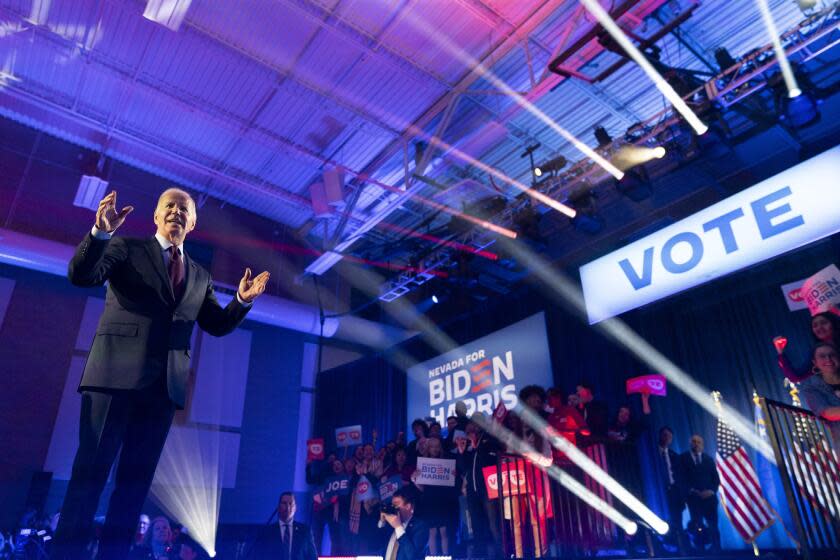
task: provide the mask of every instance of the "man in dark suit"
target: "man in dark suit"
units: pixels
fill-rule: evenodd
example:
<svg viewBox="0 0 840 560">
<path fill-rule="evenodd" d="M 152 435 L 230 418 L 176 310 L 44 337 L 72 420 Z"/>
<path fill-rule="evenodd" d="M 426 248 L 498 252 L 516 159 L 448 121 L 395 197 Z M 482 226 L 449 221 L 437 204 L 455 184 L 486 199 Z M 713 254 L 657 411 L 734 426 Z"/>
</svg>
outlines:
<svg viewBox="0 0 840 560">
<path fill-rule="evenodd" d="M 184 238 L 196 225 L 196 206 L 189 194 L 179 189 L 167 189 L 160 197 L 154 213 L 157 235 L 144 239 L 111 237 L 133 209 L 130 205 L 117 211 L 115 191 L 101 200 L 93 229 L 81 242 L 69 264 L 68 277 L 74 285 L 88 287 L 108 283 L 105 305 L 79 387 L 82 397 L 79 443 L 54 542 L 53 559 L 82 559 L 82 551 L 91 535 L 94 514 L 115 457 L 120 453 L 115 485 L 101 537 L 99 559 L 107 560 L 125 558 L 176 409 L 184 407 L 190 360 L 190 340 L 195 322 L 210 335 L 221 336 L 232 331 L 242 322 L 253 300 L 263 292 L 269 276 L 266 271 L 252 279 L 249 268 L 239 283 L 237 296 L 223 309 L 215 297 L 209 273 L 190 259 L 183 251 Z"/>
<path fill-rule="evenodd" d="M 683 512 L 685 508 L 685 498 L 683 494 L 683 489 L 680 478 L 679 455 L 671 447 L 673 440 L 673 431 L 668 427 L 662 427 L 659 432 L 658 445 L 657 450 L 660 479 L 665 495 L 667 505 L 669 529 L 668 538 L 678 549 L 681 554 L 685 553 L 684 531 L 682 520 Z"/>
<path fill-rule="evenodd" d="M 715 463 L 711 457 L 703 452 L 704 448 L 704 440 L 700 435 L 694 434 L 690 440 L 690 450 L 680 456 L 680 472 L 679 477 L 690 513 L 690 524 L 693 529 L 702 529 L 701 520 L 705 520 L 713 551 L 720 551 L 720 536 L 718 528 L 717 493 L 720 481 Z"/>
<path fill-rule="evenodd" d="M 296 502 L 294 496 L 291 492 L 284 492 L 280 497 L 277 510 L 279 518 L 278 526 L 272 526 L 258 538 L 252 558 L 262 560 L 317 560 L 317 554 L 312 532 L 307 525 L 294 521 L 294 516 L 296 512 Z"/>
<path fill-rule="evenodd" d="M 423 560 L 425 556 L 425 551 L 429 538 L 429 529 L 427 524 L 423 521 L 414 517 L 415 503 L 415 495 L 408 486 L 396 491 L 392 497 L 392 504 L 397 513 L 390 513 L 382 512 L 380 516 L 379 527 L 393 529 L 391 533 L 385 553 L 384 560 Z"/>
</svg>

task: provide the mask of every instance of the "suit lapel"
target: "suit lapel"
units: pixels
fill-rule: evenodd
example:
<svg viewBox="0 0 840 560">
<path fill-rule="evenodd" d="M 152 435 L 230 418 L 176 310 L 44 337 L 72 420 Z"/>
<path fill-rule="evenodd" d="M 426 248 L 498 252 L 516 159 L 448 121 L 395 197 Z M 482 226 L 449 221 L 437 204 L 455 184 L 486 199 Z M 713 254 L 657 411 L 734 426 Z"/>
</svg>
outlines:
<svg viewBox="0 0 840 560">
<path fill-rule="evenodd" d="M 158 274 L 162 282 L 162 289 L 160 291 L 167 303 L 174 304 L 175 300 L 170 281 L 169 276 L 164 266 L 164 264 L 161 247 L 156 238 L 152 237 L 146 242 L 146 249 L 153 267 Z"/>
<path fill-rule="evenodd" d="M 198 270 L 197 266 L 188 255 L 184 252 L 186 276 L 186 285 L 180 303 L 186 300 L 188 296 L 195 285 L 197 278 Z"/>
</svg>

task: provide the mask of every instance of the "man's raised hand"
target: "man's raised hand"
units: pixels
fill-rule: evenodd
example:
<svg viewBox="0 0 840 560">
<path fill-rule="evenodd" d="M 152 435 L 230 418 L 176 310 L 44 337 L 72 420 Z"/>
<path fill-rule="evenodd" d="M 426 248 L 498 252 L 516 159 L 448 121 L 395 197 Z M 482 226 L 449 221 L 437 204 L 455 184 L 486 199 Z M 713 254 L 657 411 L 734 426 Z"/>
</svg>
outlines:
<svg viewBox="0 0 840 560">
<path fill-rule="evenodd" d="M 121 226 L 128 214 L 134 209 L 133 206 L 127 206 L 118 211 L 116 209 L 116 191 L 113 191 L 103 198 L 99 205 L 96 215 L 95 225 L 97 229 L 108 233 L 112 233 Z"/>
<path fill-rule="evenodd" d="M 239 297 L 245 302 L 250 304 L 253 300 L 264 292 L 267 283 L 270 278 L 269 272 L 265 271 L 251 279 L 251 268 L 246 268 L 244 275 L 239 284 L 238 291 Z"/>
</svg>

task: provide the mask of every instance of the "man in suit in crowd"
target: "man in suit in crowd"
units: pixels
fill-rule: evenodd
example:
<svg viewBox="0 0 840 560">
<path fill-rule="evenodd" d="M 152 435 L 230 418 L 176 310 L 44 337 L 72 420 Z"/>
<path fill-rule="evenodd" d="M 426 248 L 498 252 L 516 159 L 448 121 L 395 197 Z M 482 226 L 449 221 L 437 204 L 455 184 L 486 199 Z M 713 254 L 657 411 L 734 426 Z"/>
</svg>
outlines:
<svg viewBox="0 0 840 560">
<path fill-rule="evenodd" d="M 384 560 L 423 560 L 425 556 L 425 551 L 429 538 L 429 529 L 425 522 L 414 517 L 416 497 L 409 486 L 396 491 L 392 497 L 392 504 L 397 513 L 380 513 L 379 528 L 387 527 L 389 530 L 393 529 L 385 552 Z"/>
<path fill-rule="evenodd" d="M 249 268 L 241 279 L 236 297 L 224 308 L 217 302 L 209 273 L 189 258 L 182 248 L 186 236 L 196 225 L 196 205 L 189 194 L 179 189 L 167 189 L 160 197 L 153 216 L 157 229 L 154 237 L 139 239 L 112 237 L 134 207 L 116 208 L 117 192 L 112 192 L 99 203 L 94 226 L 78 246 L 68 268 L 68 278 L 74 285 L 86 287 L 108 285 L 105 304 L 79 387 L 82 397 L 79 444 L 55 539 L 52 558 L 77 560 L 91 536 L 94 514 L 117 452 L 120 460 L 99 547 L 100 560 L 125 559 L 176 409 L 184 408 L 190 363 L 190 340 L 195 322 L 210 335 L 221 336 L 231 332 L 243 321 L 254 299 L 263 293 L 270 274 L 265 272 L 253 278 Z"/>
<path fill-rule="evenodd" d="M 685 498 L 683 494 L 683 488 L 680 480 L 679 455 L 671 447 L 673 440 L 673 431 L 667 426 L 661 428 L 659 432 L 657 452 L 658 456 L 659 471 L 661 475 L 661 481 L 664 491 L 667 505 L 669 529 L 668 538 L 678 549 L 682 555 L 685 551 L 685 538 L 682 517 L 685 506 Z"/>
<path fill-rule="evenodd" d="M 720 484 L 720 480 L 714 460 L 708 455 L 704 453 L 704 440 L 700 435 L 696 434 L 690 438 L 690 451 L 682 454 L 680 458 L 680 474 L 678 478 L 681 482 L 690 514 L 690 525 L 695 529 L 702 527 L 701 520 L 705 520 L 713 551 L 720 551 L 720 534 L 718 528 L 718 507 L 717 491 Z"/>
<path fill-rule="evenodd" d="M 288 491 L 281 494 L 277 510 L 279 518 L 278 526 L 272 526 L 258 538 L 252 558 L 262 560 L 317 560 L 317 554 L 312 531 L 307 525 L 294 521 L 294 516 L 296 512 L 296 503 L 294 495 Z"/>
</svg>

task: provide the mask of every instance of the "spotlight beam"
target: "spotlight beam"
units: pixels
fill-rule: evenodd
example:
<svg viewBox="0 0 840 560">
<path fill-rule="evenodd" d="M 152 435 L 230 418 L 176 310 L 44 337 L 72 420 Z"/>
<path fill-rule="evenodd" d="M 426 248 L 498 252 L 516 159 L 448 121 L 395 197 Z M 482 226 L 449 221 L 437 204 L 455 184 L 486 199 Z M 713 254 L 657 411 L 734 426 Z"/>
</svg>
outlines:
<svg viewBox="0 0 840 560">
<path fill-rule="evenodd" d="M 473 68 L 473 72 L 478 74 L 504 93 L 514 99 L 516 103 L 565 139 L 586 156 L 617 179 L 621 179 L 623 173 L 604 158 L 549 117 L 519 93 L 509 86 L 481 62 L 455 44 L 450 39 L 439 32 L 414 14 L 410 14 L 405 18 L 411 25 L 420 30 L 428 37 L 467 66 Z"/>
<path fill-rule="evenodd" d="M 639 526 L 633 521 L 627 518 L 601 498 L 588 489 L 573 477 L 554 465 L 545 465 L 535 460 L 531 463 L 547 474 L 591 507 L 604 515 L 619 526 L 629 535 L 635 534 Z M 516 453 L 526 457 L 536 457 L 540 455 L 535 448 L 495 421 L 489 420 L 481 414 L 474 414 L 471 420 Z"/>
<path fill-rule="evenodd" d="M 661 535 L 667 534 L 669 528 L 667 523 L 657 516 L 639 500 L 605 471 L 575 446 L 561 436 L 543 419 L 528 408 L 518 403 L 513 411 L 527 424 L 538 433 L 547 439 L 553 447 L 564 453 L 570 460 L 603 486 L 618 499 Z"/>
<path fill-rule="evenodd" d="M 571 218 L 575 218 L 576 210 L 556 200 L 551 198 L 539 191 L 531 188 L 525 185 L 519 181 L 467 154 L 441 139 L 427 134 L 420 129 L 411 125 L 411 131 L 421 136 L 430 143 L 429 149 L 435 147 L 444 148 L 445 152 L 450 153 L 459 159 L 470 164 L 512 186 L 543 204 Z"/>
<path fill-rule="evenodd" d="M 784 49 L 781 44 L 780 37 L 768 5 L 766 0 L 755 0 L 761 14 L 763 22 L 770 37 L 782 74 L 788 93 L 789 98 L 793 98 L 799 96 L 802 92 L 798 85 L 787 57 Z"/>
<path fill-rule="evenodd" d="M 685 102 L 650 63 L 647 59 L 629 39 L 607 12 L 600 5 L 597 0 L 579 0 L 612 37 L 624 50 L 642 69 L 654 83 L 659 90 L 685 119 L 698 135 L 703 134 L 709 129 L 688 106 Z"/>
</svg>

